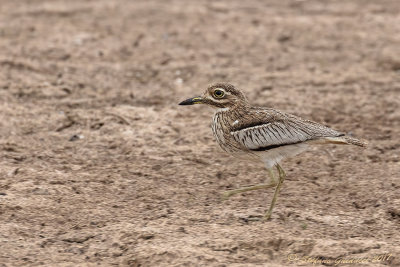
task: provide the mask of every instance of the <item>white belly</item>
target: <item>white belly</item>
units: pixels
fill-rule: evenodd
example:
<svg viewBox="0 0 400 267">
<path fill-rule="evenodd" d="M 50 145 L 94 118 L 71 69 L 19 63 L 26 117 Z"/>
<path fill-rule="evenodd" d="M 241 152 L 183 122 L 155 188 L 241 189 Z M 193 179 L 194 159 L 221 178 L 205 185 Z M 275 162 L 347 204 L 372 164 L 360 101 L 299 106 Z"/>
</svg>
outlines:
<svg viewBox="0 0 400 267">
<path fill-rule="evenodd" d="M 283 159 L 290 157 L 292 157 L 305 151 L 309 146 L 309 144 L 305 143 L 298 143 L 300 144 L 296 144 L 283 146 L 269 150 L 265 151 L 256 152 L 257 156 L 259 156 L 262 161 L 263 161 L 267 168 L 271 168 L 272 167 Z"/>
</svg>

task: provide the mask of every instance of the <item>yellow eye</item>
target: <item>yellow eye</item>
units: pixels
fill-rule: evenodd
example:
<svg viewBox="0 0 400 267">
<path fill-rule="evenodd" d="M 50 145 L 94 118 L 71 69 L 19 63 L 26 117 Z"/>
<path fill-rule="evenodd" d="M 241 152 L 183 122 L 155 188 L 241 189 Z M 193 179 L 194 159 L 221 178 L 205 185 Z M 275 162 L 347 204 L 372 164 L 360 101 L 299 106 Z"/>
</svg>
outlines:
<svg viewBox="0 0 400 267">
<path fill-rule="evenodd" d="M 225 94 L 224 91 L 218 89 L 214 91 L 214 97 L 217 98 L 222 98 L 224 95 Z"/>
</svg>

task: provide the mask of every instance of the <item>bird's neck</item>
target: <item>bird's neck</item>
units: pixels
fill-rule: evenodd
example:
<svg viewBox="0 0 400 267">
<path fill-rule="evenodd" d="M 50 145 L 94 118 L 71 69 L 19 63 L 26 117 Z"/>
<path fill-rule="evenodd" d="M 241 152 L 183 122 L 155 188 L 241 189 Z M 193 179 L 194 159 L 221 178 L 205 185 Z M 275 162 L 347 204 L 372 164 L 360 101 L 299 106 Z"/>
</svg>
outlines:
<svg viewBox="0 0 400 267">
<path fill-rule="evenodd" d="M 246 103 L 236 103 L 222 108 L 218 108 L 216 111 L 216 113 L 225 112 L 235 112 L 241 110 L 241 111 L 246 110 L 250 106 Z"/>
<path fill-rule="evenodd" d="M 232 107 L 226 107 L 222 108 L 218 108 L 216 111 L 216 113 L 224 112 L 228 112 L 231 111 Z"/>
</svg>

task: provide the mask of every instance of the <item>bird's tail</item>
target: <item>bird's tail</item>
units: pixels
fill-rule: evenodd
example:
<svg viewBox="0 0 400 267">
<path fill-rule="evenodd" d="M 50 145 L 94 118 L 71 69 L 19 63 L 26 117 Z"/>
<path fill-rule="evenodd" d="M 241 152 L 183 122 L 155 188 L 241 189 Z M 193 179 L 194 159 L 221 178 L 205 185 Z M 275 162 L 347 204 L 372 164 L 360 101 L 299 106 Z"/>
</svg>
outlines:
<svg viewBox="0 0 400 267">
<path fill-rule="evenodd" d="M 366 147 L 367 146 L 367 142 L 360 140 L 349 136 L 343 135 L 345 136 L 333 137 L 329 137 L 323 138 L 328 142 L 326 143 L 339 144 L 347 144 L 354 145 L 362 147 Z"/>
</svg>

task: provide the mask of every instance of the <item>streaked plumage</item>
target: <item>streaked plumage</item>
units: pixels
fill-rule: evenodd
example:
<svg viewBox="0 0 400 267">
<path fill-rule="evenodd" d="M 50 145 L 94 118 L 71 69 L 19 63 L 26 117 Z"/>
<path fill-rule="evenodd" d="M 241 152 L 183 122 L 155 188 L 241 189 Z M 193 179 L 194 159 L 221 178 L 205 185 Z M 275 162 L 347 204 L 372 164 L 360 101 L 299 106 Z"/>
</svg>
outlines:
<svg viewBox="0 0 400 267">
<path fill-rule="evenodd" d="M 269 108 L 257 108 L 245 105 L 239 108 L 234 108 L 227 110 L 217 110 L 214 116 L 212 127 L 214 135 L 221 148 L 227 152 L 243 157 L 245 154 L 249 157 L 258 157 L 266 164 L 267 168 L 272 167 L 281 160 L 286 157 L 293 156 L 303 151 L 312 144 L 323 143 L 338 143 L 353 144 L 363 146 L 364 144 L 356 139 L 349 137 L 342 133 L 312 121 L 302 119 L 293 115 Z"/>
<path fill-rule="evenodd" d="M 284 171 L 278 164 L 282 159 L 296 155 L 306 150 L 310 145 L 331 143 L 340 144 L 350 144 L 364 147 L 366 143 L 313 121 L 303 119 L 299 117 L 277 110 L 271 108 L 253 107 L 249 104 L 243 93 L 232 85 L 225 83 L 218 83 L 208 87 L 204 95 L 200 97 L 191 98 L 180 103 L 181 105 L 198 104 L 207 104 L 217 109 L 212 122 L 212 130 L 215 138 L 223 150 L 229 153 L 242 158 L 258 159 L 262 161 L 268 169 L 276 166 L 280 175 L 280 179 L 277 186 L 272 204 L 266 216 L 269 218 L 273 208 L 279 188 L 283 181 Z M 228 196 L 240 192 L 244 192 L 261 188 L 269 188 L 272 184 L 255 186 L 232 191 Z"/>
</svg>

